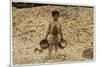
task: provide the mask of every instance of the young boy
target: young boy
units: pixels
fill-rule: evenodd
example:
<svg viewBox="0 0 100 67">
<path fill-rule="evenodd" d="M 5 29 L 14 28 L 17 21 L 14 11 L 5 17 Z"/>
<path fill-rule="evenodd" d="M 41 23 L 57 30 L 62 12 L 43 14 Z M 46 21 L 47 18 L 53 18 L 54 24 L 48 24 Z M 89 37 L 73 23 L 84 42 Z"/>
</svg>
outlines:
<svg viewBox="0 0 100 67">
<path fill-rule="evenodd" d="M 58 50 L 59 45 L 58 47 L 58 45 L 61 40 L 63 40 L 63 38 L 61 26 L 60 22 L 58 21 L 60 14 L 58 11 L 53 11 L 52 14 L 53 21 L 50 22 L 48 26 L 46 37 L 46 40 L 47 38 L 49 45 L 49 49 L 48 47 L 49 51 L 49 58 L 51 58 L 51 53 L 54 47 L 55 51 L 55 57 L 58 55 L 56 54 Z"/>
</svg>

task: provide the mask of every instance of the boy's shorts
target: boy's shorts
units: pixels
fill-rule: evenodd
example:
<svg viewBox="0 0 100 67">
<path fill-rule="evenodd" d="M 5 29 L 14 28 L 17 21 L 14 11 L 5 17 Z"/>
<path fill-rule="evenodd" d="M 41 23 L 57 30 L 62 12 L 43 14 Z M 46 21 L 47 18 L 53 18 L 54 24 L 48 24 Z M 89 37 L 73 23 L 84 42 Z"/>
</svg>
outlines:
<svg viewBox="0 0 100 67">
<path fill-rule="evenodd" d="M 59 34 L 55 36 L 53 34 L 49 34 L 47 38 L 49 44 L 57 44 L 61 41 L 61 37 L 60 34 Z"/>
</svg>

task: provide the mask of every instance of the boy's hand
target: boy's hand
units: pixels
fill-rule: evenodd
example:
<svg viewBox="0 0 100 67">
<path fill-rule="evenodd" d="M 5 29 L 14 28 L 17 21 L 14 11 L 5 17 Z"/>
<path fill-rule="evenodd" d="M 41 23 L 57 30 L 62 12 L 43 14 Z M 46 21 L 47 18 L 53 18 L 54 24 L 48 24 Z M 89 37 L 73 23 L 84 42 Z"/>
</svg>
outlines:
<svg viewBox="0 0 100 67">
<path fill-rule="evenodd" d="M 65 39 L 61 38 L 61 42 L 62 41 Z"/>
<path fill-rule="evenodd" d="M 47 40 L 47 36 L 46 35 L 45 40 Z"/>
</svg>

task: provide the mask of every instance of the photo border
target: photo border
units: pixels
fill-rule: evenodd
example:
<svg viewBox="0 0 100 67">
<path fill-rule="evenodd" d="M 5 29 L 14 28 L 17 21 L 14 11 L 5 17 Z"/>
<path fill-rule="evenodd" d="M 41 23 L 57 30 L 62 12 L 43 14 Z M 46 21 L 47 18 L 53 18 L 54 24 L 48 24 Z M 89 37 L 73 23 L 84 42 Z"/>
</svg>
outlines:
<svg viewBox="0 0 100 67">
<path fill-rule="evenodd" d="M 66 3 L 61 3 L 53 2 L 49 2 L 35 1 L 28 1 L 26 2 L 25 0 L 25 3 L 30 3 L 43 4 L 47 4 L 54 5 L 65 6 L 70 5 L 68 6 L 73 6 L 86 7 L 93 7 L 93 14 L 94 12 L 93 19 L 94 26 L 93 31 L 94 31 L 93 38 L 94 36 L 93 41 L 93 60 L 89 60 L 87 61 L 88 60 L 84 61 L 75 61 L 61 62 L 49 63 L 45 63 L 31 64 L 15 64 L 14 66 L 13 61 L 13 54 L 12 56 L 13 52 L 12 54 L 13 48 L 12 50 L 13 43 L 12 38 L 13 38 L 12 34 L 13 36 L 12 27 L 13 29 L 12 20 L 13 22 L 12 17 L 12 2 L 16 2 L 16 1 L 15 1 L 10 0 L 10 66 L 12 67 L 16 66 L 14 67 L 19 66 L 33 66 L 46 65 L 60 64 L 67 64 L 80 63 L 94 62 L 96 61 L 96 6 L 94 5 L 80 4 Z M 18 2 L 23 2 L 21 0 L 19 1 L 17 1 Z"/>
</svg>

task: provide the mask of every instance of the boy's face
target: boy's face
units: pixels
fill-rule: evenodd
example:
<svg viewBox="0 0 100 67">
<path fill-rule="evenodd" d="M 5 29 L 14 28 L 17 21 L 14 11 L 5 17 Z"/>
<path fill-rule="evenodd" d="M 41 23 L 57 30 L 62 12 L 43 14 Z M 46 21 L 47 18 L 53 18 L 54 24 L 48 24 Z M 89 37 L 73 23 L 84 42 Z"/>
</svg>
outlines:
<svg viewBox="0 0 100 67">
<path fill-rule="evenodd" d="M 58 14 L 54 14 L 54 16 L 52 16 L 54 21 L 58 21 L 59 15 Z"/>
</svg>

